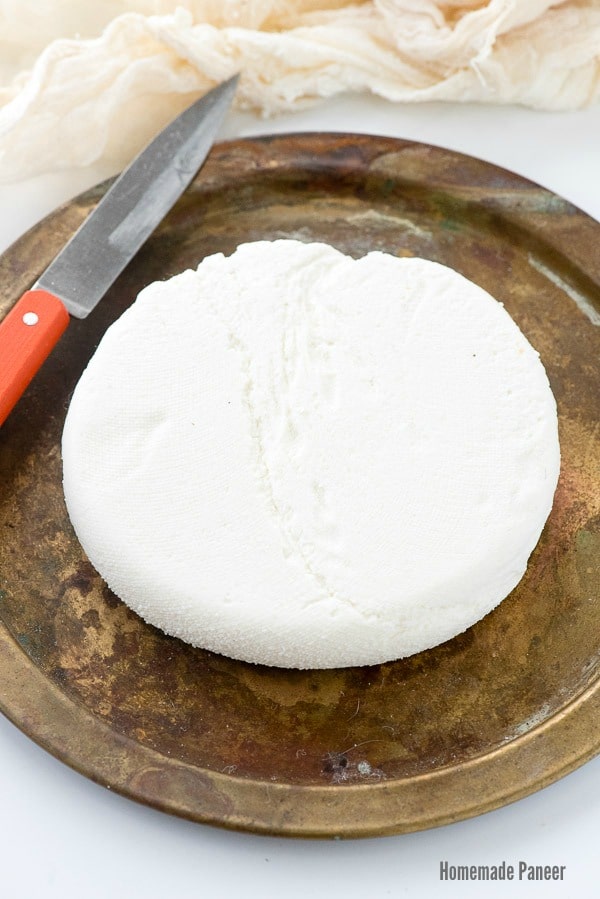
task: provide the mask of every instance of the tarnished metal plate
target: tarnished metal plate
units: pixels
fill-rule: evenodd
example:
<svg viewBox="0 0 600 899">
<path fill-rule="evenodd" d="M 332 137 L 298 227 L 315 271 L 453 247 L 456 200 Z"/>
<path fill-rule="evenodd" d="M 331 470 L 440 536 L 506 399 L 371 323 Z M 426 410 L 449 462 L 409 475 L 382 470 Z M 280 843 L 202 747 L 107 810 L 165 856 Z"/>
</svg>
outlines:
<svg viewBox="0 0 600 899">
<path fill-rule="evenodd" d="M 87 321 L 75 321 L 0 433 L 0 706 L 15 723 L 47 749 L 89 777 L 135 799 L 195 820 L 273 834 L 309 836 L 368 836 L 431 827 L 495 808 L 544 786 L 595 755 L 600 744 L 600 225 L 554 194 L 489 164 L 441 149 L 386 138 L 319 134 L 234 141 L 215 147 L 202 174 Z M 62 496 L 60 436 L 71 391 L 107 326 L 127 307 L 144 284 L 196 265 L 207 253 L 232 251 L 239 242 L 282 237 L 322 240 L 356 256 L 377 248 L 396 255 L 420 255 L 452 266 L 499 298 L 542 356 L 558 403 L 563 467 L 552 513 L 522 583 L 498 609 L 456 639 L 403 661 L 373 667 L 301 672 L 253 666 L 192 648 L 143 623 L 108 590 L 85 557 L 70 526 Z M 104 192 L 102 185 L 66 205 L 21 239 L 0 259 L 0 316 L 30 286 Z"/>
</svg>

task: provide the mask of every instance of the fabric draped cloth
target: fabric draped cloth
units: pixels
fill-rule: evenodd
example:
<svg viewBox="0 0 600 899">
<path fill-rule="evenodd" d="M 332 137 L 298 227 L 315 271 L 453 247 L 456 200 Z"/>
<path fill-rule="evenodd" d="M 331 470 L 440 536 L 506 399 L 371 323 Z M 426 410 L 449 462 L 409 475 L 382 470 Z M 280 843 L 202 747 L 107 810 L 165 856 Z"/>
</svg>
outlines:
<svg viewBox="0 0 600 899">
<path fill-rule="evenodd" d="M 0 181 L 10 181 L 47 171 L 105 161 L 122 167 L 175 114 L 216 83 L 240 71 L 236 108 L 257 111 L 267 117 L 300 108 L 344 92 L 369 92 L 395 102 L 452 101 L 518 104 L 549 110 L 569 110 L 587 105 L 600 98 L 600 0 L 357 0 L 351 4 L 342 0 L 107 0 L 99 5 L 74 0 L 0 0 Z"/>
</svg>

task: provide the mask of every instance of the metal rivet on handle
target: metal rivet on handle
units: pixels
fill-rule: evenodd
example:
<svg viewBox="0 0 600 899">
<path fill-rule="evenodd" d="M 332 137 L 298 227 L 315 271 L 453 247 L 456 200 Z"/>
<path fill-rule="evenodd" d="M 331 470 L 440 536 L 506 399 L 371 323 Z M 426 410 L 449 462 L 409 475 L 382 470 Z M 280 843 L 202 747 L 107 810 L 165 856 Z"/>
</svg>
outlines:
<svg viewBox="0 0 600 899">
<path fill-rule="evenodd" d="M 28 312 L 23 315 L 22 320 L 26 325 L 31 326 L 36 325 L 39 320 L 39 316 L 34 312 Z"/>
</svg>

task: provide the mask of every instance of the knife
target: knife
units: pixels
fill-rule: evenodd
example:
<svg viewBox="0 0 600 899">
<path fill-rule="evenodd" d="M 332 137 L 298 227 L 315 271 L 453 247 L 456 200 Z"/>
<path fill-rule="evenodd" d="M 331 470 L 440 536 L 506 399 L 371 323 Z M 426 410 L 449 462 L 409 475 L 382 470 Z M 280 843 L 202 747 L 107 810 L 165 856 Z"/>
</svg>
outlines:
<svg viewBox="0 0 600 899">
<path fill-rule="evenodd" d="M 71 315 L 81 319 L 87 317 L 138 250 L 188 186 L 204 162 L 235 93 L 239 74 L 219 85 L 195 102 L 169 124 L 125 169 L 73 236 L 32 287 L 22 296 L 0 324 L 0 426 L 6 418 L 67 327 Z"/>
</svg>

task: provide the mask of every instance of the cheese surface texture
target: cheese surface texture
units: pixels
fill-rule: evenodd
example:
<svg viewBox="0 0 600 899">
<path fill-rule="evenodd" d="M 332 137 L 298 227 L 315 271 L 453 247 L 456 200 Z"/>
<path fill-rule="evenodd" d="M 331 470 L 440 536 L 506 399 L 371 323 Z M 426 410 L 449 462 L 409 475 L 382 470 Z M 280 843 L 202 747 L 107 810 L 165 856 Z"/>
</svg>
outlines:
<svg viewBox="0 0 600 899">
<path fill-rule="evenodd" d="M 64 490 L 70 517 L 85 552 L 115 593 L 148 622 L 194 645 L 247 661 L 288 667 L 321 668 L 382 663 L 427 649 L 465 630 L 495 607 L 519 583 L 551 508 L 560 465 L 555 401 L 539 357 L 499 302 L 453 270 L 423 259 L 400 259 L 376 251 L 356 261 L 326 245 L 284 240 L 243 244 L 230 256 L 208 256 L 197 269 L 149 286 L 107 332 L 74 392 L 63 434 Z"/>
</svg>

